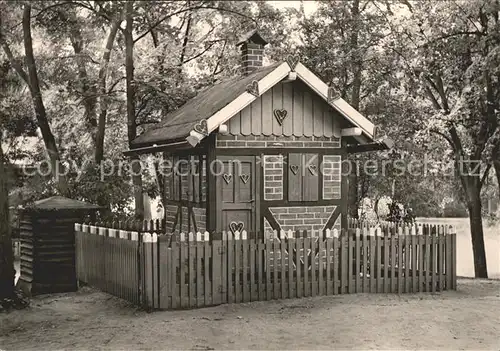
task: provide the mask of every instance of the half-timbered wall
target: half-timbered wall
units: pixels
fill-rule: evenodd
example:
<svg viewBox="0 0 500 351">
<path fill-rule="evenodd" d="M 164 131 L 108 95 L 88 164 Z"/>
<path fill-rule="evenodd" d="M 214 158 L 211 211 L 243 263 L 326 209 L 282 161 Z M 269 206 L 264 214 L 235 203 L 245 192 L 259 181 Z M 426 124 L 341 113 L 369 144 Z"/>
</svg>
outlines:
<svg viewBox="0 0 500 351">
<path fill-rule="evenodd" d="M 166 203 L 166 224 L 167 232 L 174 233 L 196 231 L 204 232 L 206 229 L 206 200 L 207 196 L 206 177 L 206 160 L 204 156 L 194 155 L 185 156 L 171 155 L 167 155 L 165 159 L 163 171 Z"/>
<path fill-rule="evenodd" d="M 253 155 L 263 183 L 256 189 L 260 194 L 260 224 L 256 225 L 267 231 L 272 229 L 285 230 L 322 230 L 335 228 L 341 229 L 342 189 L 341 166 L 343 153 L 340 132 L 343 125 L 342 117 L 312 91 L 300 81 L 276 85 L 227 122 L 228 133 L 216 135 L 216 145 L 217 153 L 236 160 L 240 157 Z M 223 226 L 233 222 L 235 228 L 242 223 L 247 229 L 246 218 L 239 217 L 235 215 L 224 222 Z"/>
</svg>

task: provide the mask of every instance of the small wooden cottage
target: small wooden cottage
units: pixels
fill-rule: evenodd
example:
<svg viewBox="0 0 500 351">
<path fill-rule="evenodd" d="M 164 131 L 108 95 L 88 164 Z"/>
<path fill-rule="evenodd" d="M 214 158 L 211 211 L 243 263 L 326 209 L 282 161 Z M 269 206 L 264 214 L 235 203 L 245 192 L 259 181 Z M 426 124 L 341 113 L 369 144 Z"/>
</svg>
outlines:
<svg viewBox="0 0 500 351">
<path fill-rule="evenodd" d="M 266 42 L 255 30 L 240 40 L 243 74 L 205 89 L 174 112 L 166 115 L 164 120 L 135 139 L 126 155 L 139 154 L 163 154 L 163 160 L 159 168 L 164 189 L 163 200 L 166 206 L 167 232 L 192 231 L 236 231 L 261 232 L 269 230 L 322 230 L 347 227 L 347 179 L 342 174 L 342 160 L 350 153 L 386 149 L 391 147 L 391 140 L 376 140 L 376 129 L 373 123 L 348 104 L 295 57 L 291 56 L 285 61 L 263 67 L 263 50 Z"/>
<path fill-rule="evenodd" d="M 21 211 L 20 228 L 21 254 L 21 260 L 20 264 L 21 272 L 17 285 L 28 295 L 34 295 L 57 292 L 77 291 L 76 263 L 74 224 L 83 222 L 87 215 L 93 215 L 101 207 L 79 201 L 59 196 L 54 196 L 35 202 L 32 206 Z"/>
</svg>

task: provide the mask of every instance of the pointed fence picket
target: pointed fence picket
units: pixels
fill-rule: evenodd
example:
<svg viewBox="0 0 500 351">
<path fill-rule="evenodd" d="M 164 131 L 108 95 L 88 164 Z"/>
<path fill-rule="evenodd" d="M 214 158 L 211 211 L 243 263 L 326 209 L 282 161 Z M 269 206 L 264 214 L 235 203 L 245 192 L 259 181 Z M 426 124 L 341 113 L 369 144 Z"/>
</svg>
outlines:
<svg viewBox="0 0 500 351">
<path fill-rule="evenodd" d="M 361 226 L 346 232 L 334 230 L 308 232 L 276 231 L 260 235 L 245 232 L 224 232 L 214 237 L 222 239 L 212 241 L 209 233 L 184 233 L 170 235 L 154 232 L 139 232 L 76 224 L 75 231 L 78 280 L 132 302 L 154 309 L 171 309 L 196 308 L 221 304 L 351 293 L 393 293 L 430 292 L 456 289 L 456 237 L 449 228 L 427 226 L 420 230 L 413 227 L 371 228 Z"/>
</svg>

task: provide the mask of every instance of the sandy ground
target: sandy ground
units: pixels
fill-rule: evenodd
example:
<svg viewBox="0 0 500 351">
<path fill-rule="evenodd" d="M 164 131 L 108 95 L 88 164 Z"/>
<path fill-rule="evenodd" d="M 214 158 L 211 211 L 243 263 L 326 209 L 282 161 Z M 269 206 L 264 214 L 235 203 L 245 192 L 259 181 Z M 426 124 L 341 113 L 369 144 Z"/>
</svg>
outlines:
<svg viewBox="0 0 500 351">
<path fill-rule="evenodd" d="M 71 349 L 191 349 L 205 350 L 218 349 L 433 349 L 500 350 L 500 281 L 460 279 L 457 291 L 429 294 L 388 295 L 384 294 L 368 294 L 333 296 L 218 306 L 198 310 L 146 313 L 135 308 L 124 301 L 101 292 L 86 288 L 77 293 L 49 295 L 33 298 L 31 308 L 0 315 L 0 349 L 11 350 L 31 349 L 42 350 Z"/>
</svg>

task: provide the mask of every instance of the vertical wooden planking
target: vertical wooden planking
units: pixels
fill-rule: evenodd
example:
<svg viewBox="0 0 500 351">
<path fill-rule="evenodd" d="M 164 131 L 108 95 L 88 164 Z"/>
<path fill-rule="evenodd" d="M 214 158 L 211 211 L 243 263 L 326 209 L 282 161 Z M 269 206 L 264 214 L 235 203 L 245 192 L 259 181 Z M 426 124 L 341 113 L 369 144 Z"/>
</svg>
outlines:
<svg viewBox="0 0 500 351">
<path fill-rule="evenodd" d="M 275 92 L 279 90 L 279 99 L 281 99 L 281 84 L 277 83 L 279 84 L 276 85 L 261 96 L 262 103 L 261 110 L 261 119 L 262 117 L 261 126 L 261 130 L 263 135 L 268 136 L 272 135 L 273 131 L 276 132 L 281 131 L 279 124 L 273 114 L 273 96 Z M 282 109 L 282 102 L 277 99 L 275 109 Z"/>
<path fill-rule="evenodd" d="M 323 136 L 323 120 L 324 106 L 324 102 L 317 97 L 317 96 L 313 94 L 313 122 L 311 123 L 313 126 L 313 132 L 314 136 L 319 137 Z"/>
<path fill-rule="evenodd" d="M 212 300 L 211 289 L 211 277 L 212 277 L 210 269 L 211 251 L 211 246 L 209 241 L 203 241 L 203 262 L 204 282 L 203 287 L 204 305 L 209 306 L 213 304 Z"/>
<path fill-rule="evenodd" d="M 250 300 L 250 294 L 251 292 L 250 287 L 248 283 L 248 272 L 249 268 L 248 251 L 248 240 L 245 235 L 245 238 L 242 237 L 241 244 L 242 242 L 242 253 L 243 257 L 242 262 L 242 282 L 243 298 L 243 302 L 249 302 Z"/>
<path fill-rule="evenodd" d="M 311 247 L 310 238 L 304 236 L 303 241 L 304 239 L 303 244 L 304 244 L 303 249 L 303 271 L 302 273 L 304 281 L 304 296 L 306 297 L 310 296 L 309 270 L 310 267 L 309 262 L 308 251 Z"/>
<path fill-rule="evenodd" d="M 348 257 L 347 262 L 344 263 L 347 265 L 348 273 L 347 280 L 348 278 L 348 293 L 354 293 L 355 291 L 353 283 L 353 253 L 355 244 L 353 239 L 351 235 L 348 238 Z"/>
<path fill-rule="evenodd" d="M 237 135 L 241 133 L 241 122 L 243 110 L 233 116 L 228 122 L 228 128 L 230 133 L 234 135 Z M 249 113 L 247 109 L 246 107 L 244 110 L 247 110 L 246 114 L 248 118 Z M 174 184 L 174 189 L 177 188 Z M 178 177 L 174 177 L 175 180 Z"/>
<path fill-rule="evenodd" d="M 221 296 L 224 292 L 222 290 L 222 275 L 221 264 L 224 256 L 224 252 L 222 250 L 222 240 L 212 240 L 212 253 L 211 251 L 212 258 L 212 287 L 212 303 L 216 305 L 221 304 Z"/>
<path fill-rule="evenodd" d="M 369 241 L 370 246 L 369 247 L 370 252 L 369 255 L 369 272 L 370 292 L 372 293 L 376 292 L 376 265 L 375 261 L 376 257 L 376 241 L 375 243 L 376 236 L 370 236 Z"/>
<path fill-rule="evenodd" d="M 451 267 L 452 261 L 452 254 L 451 250 L 452 248 L 451 234 L 446 234 L 445 237 L 445 268 L 446 286 L 446 290 L 451 290 L 452 288 L 452 271 Z"/>
<path fill-rule="evenodd" d="M 234 237 L 236 238 L 232 242 L 234 245 L 234 250 L 233 254 L 234 260 L 233 259 L 234 265 L 234 292 L 235 300 L 234 302 L 238 303 L 242 302 L 241 279 L 240 280 L 241 267 L 240 263 L 242 258 L 242 241 L 239 235 Z"/>
<path fill-rule="evenodd" d="M 189 307 L 192 308 L 196 307 L 196 292 L 195 283 L 196 276 L 194 267 L 196 258 L 196 249 L 195 242 L 190 240 L 188 244 L 188 280 L 189 284 L 188 285 Z"/>
<path fill-rule="evenodd" d="M 258 279 L 257 283 L 258 287 L 258 301 L 262 301 L 266 300 L 267 292 L 267 286 L 264 280 L 265 268 L 265 242 L 259 241 L 257 244 L 257 253 L 256 260 L 257 258 Z M 266 294 L 264 293 L 266 290 Z"/>
<path fill-rule="evenodd" d="M 273 238 L 272 244 L 273 254 L 273 268 L 272 272 L 273 290 L 273 298 L 278 300 L 280 291 L 279 286 L 279 281 L 278 276 L 279 272 L 278 267 L 279 269 L 279 260 L 278 256 L 279 244 L 276 234 Z"/>
<path fill-rule="evenodd" d="M 313 106 L 313 102 L 312 95 L 307 87 L 304 88 L 306 89 L 302 89 L 303 93 L 303 135 L 309 137 L 313 135 L 313 123 L 311 120 L 313 117 L 313 109 L 317 106 Z M 299 136 L 296 134 L 294 129 L 294 135 Z"/>
<path fill-rule="evenodd" d="M 425 281 L 424 280 L 424 264 L 425 256 L 424 258 L 425 246 L 425 235 L 422 235 L 418 236 L 418 268 L 419 272 L 418 276 L 418 292 L 422 292 L 425 291 L 424 288 Z"/>
<path fill-rule="evenodd" d="M 294 257 L 294 252 L 295 240 L 293 236 L 289 237 L 287 241 L 288 241 L 288 298 L 292 298 L 296 297 L 296 286 L 294 283 L 294 261 L 293 263 Z"/>
<path fill-rule="evenodd" d="M 301 271 L 302 267 L 301 260 L 301 252 L 303 245 L 303 238 L 297 237 L 295 241 L 296 245 L 295 258 L 295 262 L 296 268 L 295 266 L 296 274 L 296 297 L 298 298 L 303 297 L 303 286 L 301 276 Z"/>
<path fill-rule="evenodd" d="M 404 260 L 403 258 L 404 238 L 405 237 L 400 234 L 397 238 L 397 292 L 399 293 L 403 293 L 404 282 L 403 271 Z"/>
<path fill-rule="evenodd" d="M 431 252 L 430 259 L 430 263 L 431 283 L 431 292 L 436 292 L 436 281 L 437 251 L 437 238 L 436 233 L 430 237 L 430 244 L 431 248 L 430 252 Z M 439 227 L 435 229 L 438 231 Z"/>
<path fill-rule="evenodd" d="M 325 265 L 326 265 L 325 269 L 326 277 L 325 281 L 326 287 L 326 295 L 335 294 L 335 286 L 336 288 L 335 279 L 335 274 L 336 273 L 332 274 L 332 255 L 334 260 L 335 253 L 334 255 L 335 247 L 334 241 L 336 238 L 327 237 L 325 241 L 326 260 Z M 334 268 L 333 272 L 335 272 Z M 332 278 L 333 275 L 333 280 Z"/>
<path fill-rule="evenodd" d="M 241 124 L 240 126 L 241 134 L 245 136 L 250 135 L 252 131 L 252 118 L 254 117 L 252 114 L 252 110 L 253 104 L 251 104 L 245 108 L 241 111 Z M 258 97 L 256 101 L 261 101 Z"/>
<path fill-rule="evenodd" d="M 222 290 L 221 297 L 221 303 L 228 303 L 228 292 L 230 288 L 228 285 L 228 278 L 230 271 L 228 271 L 228 246 L 230 242 L 228 240 L 228 233 L 224 231 L 222 233 L 222 239 L 220 242 L 220 249 L 221 253 L 220 257 L 221 267 L 221 292 Z"/>
<path fill-rule="evenodd" d="M 338 263 L 339 263 L 339 269 L 341 278 L 340 285 L 340 294 L 348 293 L 348 278 L 347 280 L 348 272 L 348 239 L 343 235 L 339 237 L 339 246 L 340 244 L 339 253 L 340 255 Z"/>
<path fill-rule="evenodd" d="M 186 241 L 181 240 L 179 245 L 180 249 L 180 263 L 179 261 L 180 269 L 180 308 L 184 308 L 188 307 L 186 299 L 187 295 L 186 286 L 186 263 L 187 245 Z"/>
<path fill-rule="evenodd" d="M 287 278 L 286 265 L 286 254 L 285 256 L 286 248 L 286 242 L 283 234 L 281 240 L 280 245 L 281 265 L 280 263 L 281 269 L 280 283 L 281 287 L 281 298 L 284 299 L 288 296 L 286 290 L 287 286 L 286 282 Z"/>
<path fill-rule="evenodd" d="M 316 271 L 316 255 L 317 239 L 313 237 L 310 241 L 311 246 L 310 251 L 310 260 L 311 282 L 311 296 L 314 297 L 316 296 L 318 288 L 317 282 Z"/>
<path fill-rule="evenodd" d="M 256 277 L 255 273 L 256 264 L 255 259 L 257 251 L 257 249 L 255 239 L 248 239 L 249 243 L 249 274 L 250 282 L 249 280 L 250 297 L 250 301 L 258 301 L 258 287 L 256 283 L 255 277 Z"/>
<path fill-rule="evenodd" d="M 323 126 L 324 136 L 329 137 L 333 136 L 333 127 L 334 119 L 338 118 L 338 114 L 337 112 L 333 112 L 333 110 L 329 105 L 328 108 L 325 108 L 323 116 Z"/>
<path fill-rule="evenodd" d="M 424 277 L 424 284 L 423 291 L 428 293 L 429 289 L 429 284 L 430 262 L 430 249 L 429 251 L 430 240 L 429 235 L 425 235 L 424 238 L 424 250 L 423 248 L 424 256 L 423 263 L 424 273 L 423 271 Z"/>
<path fill-rule="evenodd" d="M 418 236 L 416 235 L 411 235 L 411 263 L 412 289 L 411 288 L 412 293 L 414 293 L 418 292 L 418 283 L 417 274 L 418 270 L 417 263 L 418 262 L 417 258 L 418 250 L 417 251 L 418 245 L 418 240 L 417 242 Z"/>
<path fill-rule="evenodd" d="M 404 244 L 405 242 L 404 249 L 405 249 L 404 256 L 404 264 L 405 272 L 404 276 L 405 288 L 404 292 L 409 293 L 410 291 L 411 284 L 410 273 L 411 251 L 410 241 L 412 236 L 409 233 L 404 236 Z"/>
<path fill-rule="evenodd" d="M 202 261 L 204 250 L 204 241 L 198 241 L 198 239 L 195 243 L 196 257 L 195 273 L 196 279 L 195 283 L 196 285 L 196 307 L 203 307 L 204 305 L 203 282 L 204 284 L 203 270 Z"/>
<path fill-rule="evenodd" d="M 305 135 L 304 124 L 304 120 L 307 118 L 304 114 L 304 108 L 305 100 L 304 102 L 305 94 L 304 90 L 300 88 L 302 87 L 298 81 L 292 83 L 293 86 L 293 115 L 291 116 L 292 120 L 292 134 L 296 136 L 300 136 Z"/>
<path fill-rule="evenodd" d="M 361 292 L 362 287 L 360 278 L 361 266 L 361 238 L 359 229 L 356 230 L 355 243 L 355 252 L 354 256 L 355 262 L 355 292 L 357 293 Z"/>
<path fill-rule="evenodd" d="M 287 172 L 288 176 L 288 195 L 289 201 L 302 201 L 302 182 L 303 174 L 305 170 L 302 169 L 302 154 L 290 153 L 288 156 L 288 163 L 287 161 L 288 168 Z"/>
<path fill-rule="evenodd" d="M 454 232 L 452 235 L 451 233 L 452 253 L 452 289 L 455 290 L 457 289 L 457 285 L 456 287 L 457 281 L 456 271 L 457 259 L 456 252 L 457 248 L 456 241 L 456 235 Z"/>
<path fill-rule="evenodd" d="M 170 286 L 171 288 L 169 271 L 170 267 L 170 256 L 169 252 L 168 243 L 165 236 L 160 236 L 158 241 L 159 249 L 159 269 L 160 289 L 159 293 L 160 297 L 159 309 L 167 309 L 171 308 L 170 303 Z M 129 265 L 126 269 L 129 270 Z"/>
<path fill-rule="evenodd" d="M 262 95 L 261 98 L 258 98 L 252 102 L 250 106 L 251 108 L 251 134 L 256 136 L 262 134 L 262 123 L 264 116 L 263 118 L 262 107 Z M 263 95 L 267 94 L 271 94 L 271 90 L 270 90 L 263 94 Z M 272 115 L 266 115 L 267 119 L 268 118 Z M 265 123 L 269 123 L 268 119 Z"/>
<path fill-rule="evenodd" d="M 341 265 L 339 265 L 340 259 L 340 255 L 339 243 L 341 248 L 342 247 L 341 242 L 338 237 L 333 237 L 332 241 L 333 255 L 333 270 L 332 274 L 333 282 L 333 294 L 335 295 L 341 293 L 343 293 L 343 287 L 341 284 L 339 288 L 340 277 L 341 275 L 340 273 L 340 269 Z"/>
<path fill-rule="evenodd" d="M 444 237 L 444 233 L 440 233 L 438 237 L 438 251 L 437 264 L 438 264 L 437 268 L 438 290 L 443 292 L 444 288 L 444 278 L 443 273 L 444 269 Z"/>
<path fill-rule="evenodd" d="M 172 309 L 175 309 L 180 306 L 180 300 L 179 287 L 177 283 L 179 276 L 177 273 L 179 264 L 179 253 L 180 249 L 174 237 L 171 242 L 171 286 L 170 290 L 172 294 L 172 300 L 171 298 L 172 305 Z"/>
<path fill-rule="evenodd" d="M 267 301 L 272 299 L 273 292 L 271 284 L 271 274 L 272 272 L 270 264 L 271 262 L 271 249 L 272 241 L 268 239 L 265 239 L 265 265 L 266 287 L 266 297 Z"/>
<path fill-rule="evenodd" d="M 318 295 L 326 295 L 325 286 L 324 269 L 324 265 L 326 260 L 325 253 L 324 240 L 322 234 L 318 239 L 318 273 L 317 277 L 318 283 Z"/>
<path fill-rule="evenodd" d="M 390 292 L 390 288 L 389 269 L 389 263 L 391 239 L 389 237 L 385 236 L 381 239 L 383 246 L 384 260 L 383 269 L 384 283 L 383 288 L 383 292 L 386 293 Z"/>
<path fill-rule="evenodd" d="M 365 228 L 362 234 L 362 245 L 361 250 L 363 267 L 362 272 L 363 276 L 362 277 L 362 292 L 366 293 L 367 291 L 368 293 L 368 283 L 369 283 L 367 275 L 368 275 L 368 263 L 369 247 L 366 228 Z"/>
<path fill-rule="evenodd" d="M 237 240 L 232 240 L 232 236 L 231 233 L 227 233 L 228 240 L 226 241 L 227 247 L 227 294 L 227 303 L 231 303 L 235 302 L 234 296 L 235 292 L 235 285 L 233 272 L 235 271 L 235 242 Z"/>
<path fill-rule="evenodd" d="M 282 131 L 282 135 L 289 136 L 293 135 L 293 121 L 296 108 L 302 114 L 302 104 L 296 106 L 294 102 L 293 95 L 293 91 L 295 87 L 293 84 L 282 84 L 283 90 L 283 107 L 287 106 L 288 113 L 288 117 L 284 119 L 282 125 L 282 129 L 279 129 Z"/>
</svg>

